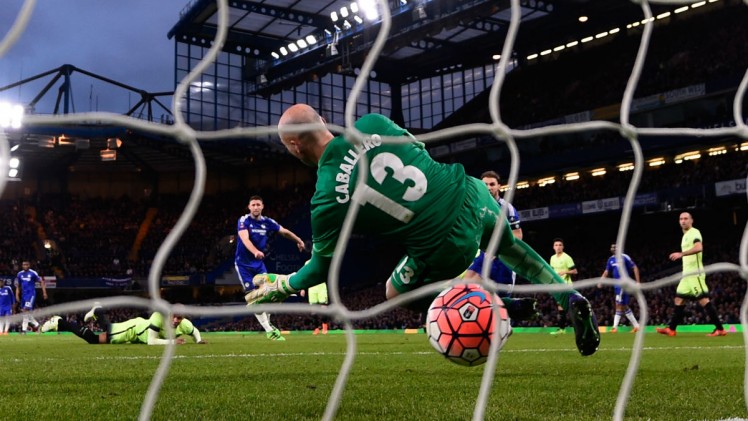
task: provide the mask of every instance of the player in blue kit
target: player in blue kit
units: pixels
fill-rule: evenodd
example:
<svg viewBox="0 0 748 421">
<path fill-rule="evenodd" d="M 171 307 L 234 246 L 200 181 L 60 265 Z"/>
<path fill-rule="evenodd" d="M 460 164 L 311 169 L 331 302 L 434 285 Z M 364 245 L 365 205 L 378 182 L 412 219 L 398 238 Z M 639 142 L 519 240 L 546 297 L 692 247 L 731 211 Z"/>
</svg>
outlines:
<svg viewBox="0 0 748 421">
<path fill-rule="evenodd" d="M 36 282 L 40 282 L 44 301 L 48 298 L 44 279 L 40 277 L 36 271 L 30 268 L 30 261 L 22 261 L 22 271 L 18 272 L 16 279 L 16 298 L 22 313 L 30 312 L 34 309 L 36 300 Z M 22 333 L 27 333 L 29 322 L 36 328 L 39 328 L 39 323 L 32 315 L 24 315 L 22 322 Z"/>
<path fill-rule="evenodd" d="M 502 208 L 507 207 L 506 217 L 514 237 L 521 240 L 523 235 L 520 223 L 520 216 L 516 208 L 500 196 L 501 185 L 499 175 L 493 171 L 487 171 L 481 174 L 481 179 L 488 189 L 490 194 Z M 537 317 L 536 300 L 532 298 L 515 299 L 507 298 L 511 295 L 511 291 L 498 294 L 502 297 L 512 319 L 525 320 Z M 489 278 L 495 282 L 501 284 L 515 286 L 516 274 L 499 259 L 493 258 L 490 271 Z M 464 275 L 464 279 L 480 280 L 485 257 L 485 253 L 481 250 Z"/>
<path fill-rule="evenodd" d="M 0 289 L 0 317 L 9 316 L 13 315 L 13 308 L 17 302 L 12 287 L 12 280 L 8 279 L 4 279 L 4 284 Z M 0 335 L 8 335 L 10 324 L 10 322 L 4 322 L 0 319 Z"/>
<path fill-rule="evenodd" d="M 614 286 L 615 296 L 615 311 L 614 322 L 612 327 L 610 333 L 617 333 L 621 316 L 625 314 L 633 326 L 632 333 L 636 332 L 641 328 L 629 305 L 631 295 L 624 291 L 621 285 L 619 284 Z M 615 279 L 621 279 L 621 275 L 615 255 L 616 249 L 615 242 L 610 247 L 610 251 L 612 255 L 607 261 L 606 268 L 602 274 L 601 278 L 611 277 Z M 640 273 L 638 267 L 628 255 L 622 253 L 622 261 L 625 267 L 624 269 L 629 276 L 633 273 L 636 283 L 640 284 Z"/>
<path fill-rule="evenodd" d="M 252 280 L 255 275 L 268 273 L 264 262 L 266 245 L 270 235 L 276 233 L 296 243 L 300 252 L 305 250 L 304 242 L 294 233 L 283 227 L 271 218 L 261 215 L 265 204 L 260 196 L 255 195 L 250 198 L 248 206 L 249 213 L 239 218 L 237 229 L 238 237 L 235 258 L 235 268 L 246 294 L 255 288 Z M 269 322 L 269 314 L 265 313 L 255 315 L 257 319 L 266 332 L 266 336 L 272 340 L 285 340 L 278 329 Z"/>
</svg>

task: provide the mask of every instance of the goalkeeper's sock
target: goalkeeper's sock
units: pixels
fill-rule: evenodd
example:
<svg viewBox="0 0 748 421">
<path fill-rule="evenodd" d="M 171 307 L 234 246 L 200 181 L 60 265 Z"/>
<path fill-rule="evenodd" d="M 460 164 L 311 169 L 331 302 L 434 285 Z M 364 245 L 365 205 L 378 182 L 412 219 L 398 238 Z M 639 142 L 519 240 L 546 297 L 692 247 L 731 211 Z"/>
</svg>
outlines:
<svg viewBox="0 0 748 421">
<path fill-rule="evenodd" d="M 527 279 L 534 284 L 567 284 L 534 249 L 522 240 L 516 239 L 512 245 L 507 247 L 501 247 L 499 251 L 499 259 L 515 272 L 519 275 Z M 555 292 L 550 293 L 554 298 L 558 304 L 562 306 L 565 311 L 569 309 L 569 297 L 574 294 L 578 294 L 574 289 L 569 291 Z"/>
<path fill-rule="evenodd" d="M 715 326 L 717 330 L 724 330 L 723 326 L 719 319 L 718 313 L 713 305 L 710 300 L 703 308 Z"/>
<path fill-rule="evenodd" d="M 522 321 L 531 320 L 538 317 L 537 302 L 534 298 L 524 297 L 526 298 L 520 298 L 500 297 L 507 311 L 509 317 L 513 320 Z"/>
</svg>

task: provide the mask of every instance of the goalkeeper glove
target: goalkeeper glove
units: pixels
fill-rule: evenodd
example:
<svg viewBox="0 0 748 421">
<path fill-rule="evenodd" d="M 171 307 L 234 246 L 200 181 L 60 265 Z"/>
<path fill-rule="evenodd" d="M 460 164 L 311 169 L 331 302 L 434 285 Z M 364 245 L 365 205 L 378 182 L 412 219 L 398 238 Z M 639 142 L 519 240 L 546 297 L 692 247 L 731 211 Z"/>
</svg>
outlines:
<svg viewBox="0 0 748 421">
<path fill-rule="evenodd" d="M 245 295 L 245 300 L 249 305 L 268 303 L 281 302 L 298 291 L 291 287 L 289 282 L 290 278 L 293 274 L 289 275 L 269 274 L 260 274 L 253 277 L 252 283 L 257 288 Z"/>
</svg>

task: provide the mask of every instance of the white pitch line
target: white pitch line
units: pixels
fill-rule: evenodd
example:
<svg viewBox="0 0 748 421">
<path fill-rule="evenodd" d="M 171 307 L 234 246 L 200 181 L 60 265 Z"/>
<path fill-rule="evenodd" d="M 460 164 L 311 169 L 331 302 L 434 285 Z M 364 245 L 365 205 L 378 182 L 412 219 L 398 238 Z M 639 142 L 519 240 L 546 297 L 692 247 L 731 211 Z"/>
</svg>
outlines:
<svg viewBox="0 0 748 421">
<path fill-rule="evenodd" d="M 346 352 L 299 352 L 297 353 L 239 353 L 217 354 L 187 355 L 176 355 L 172 358 L 176 360 L 203 359 L 238 358 L 292 357 L 323 356 L 344 356 Z M 742 350 L 745 346 L 711 346 L 707 347 L 697 346 L 677 346 L 675 347 L 644 347 L 644 351 L 702 350 L 710 349 L 731 350 Z M 533 348 L 531 349 L 507 349 L 500 351 L 501 354 L 528 353 L 579 352 L 574 348 L 563 349 L 545 348 L 539 349 Z M 357 355 L 366 356 L 410 355 L 419 356 L 426 356 L 435 355 L 435 351 L 415 351 L 413 352 L 358 352 Z M 162 355 L 141 355 L 139 356 L 95 356 L 93 360 L 160 360 Z M 0 357 L 0 362 L 11 363 L 23 363 L 39 360 L 34 358 L 25 359 L 16 356 L 6 359 Z M 601 349 L 596 352 L 631 352 L 630 348 L 620 347 L 622 348 Z M 62 361 L 67 359 L 47 357 L 42 361 Z"/>
</svg>

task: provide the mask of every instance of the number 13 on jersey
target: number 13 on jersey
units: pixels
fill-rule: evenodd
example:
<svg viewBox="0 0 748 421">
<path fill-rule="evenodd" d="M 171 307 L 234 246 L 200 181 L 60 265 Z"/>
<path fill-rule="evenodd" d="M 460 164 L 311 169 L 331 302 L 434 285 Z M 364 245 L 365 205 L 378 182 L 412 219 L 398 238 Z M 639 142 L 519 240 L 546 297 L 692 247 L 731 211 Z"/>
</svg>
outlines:
<svg viewBox="0 0 748 421">
<path fill-rule="evenodd" d="M 409 184 L 400 198 L 401 201 L 414 202 L 423 197 L 427 190 L 428 182 L 425 175 L 419 168 L 404 164 L 398 156 L 389 152 L 375 154 L 370 163 L 370 172 L 376 182 L 382 185 L 387 178 L 391 178 L 404 185 Z M 353 199 L 363 205 L 368 203 L 390 215 L 402 222 L 407 223 L 413 218 L 414 213 L 410 210 L 396 201 L 367 185 L 357 189 Z"/>
</svg>

